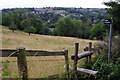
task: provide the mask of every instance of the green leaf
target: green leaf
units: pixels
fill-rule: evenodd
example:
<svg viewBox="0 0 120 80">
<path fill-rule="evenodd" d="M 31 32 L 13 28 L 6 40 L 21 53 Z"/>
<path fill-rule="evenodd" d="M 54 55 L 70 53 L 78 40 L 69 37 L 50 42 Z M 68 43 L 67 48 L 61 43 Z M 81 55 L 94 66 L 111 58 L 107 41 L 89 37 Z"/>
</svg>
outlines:
<svg viewBox="0 0 120 80">
<path fill-rule="evenodd" d="M 12 74 L 14 73 L 10 74 L 14 77 L 18 77 L 20 75 Z"/>
</svg>

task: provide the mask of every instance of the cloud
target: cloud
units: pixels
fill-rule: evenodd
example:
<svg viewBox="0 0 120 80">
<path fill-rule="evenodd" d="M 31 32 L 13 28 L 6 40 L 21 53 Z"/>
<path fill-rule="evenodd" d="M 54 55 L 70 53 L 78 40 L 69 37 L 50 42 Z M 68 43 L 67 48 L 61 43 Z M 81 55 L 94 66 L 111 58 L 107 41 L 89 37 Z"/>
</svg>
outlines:
<svg viewBox="0 0 120 80">
<path fill-rule="evenodd" d="M 106 6 L 101 3 L 104 1 L 110 1 L 108 0 L 0 0 L 0 9 L 6 8 L 10 8 L 23 7 L 49 7 L 47 6 L 54 7 L 77 7 L 92 8 L 101 8 Z"/>
</svg>

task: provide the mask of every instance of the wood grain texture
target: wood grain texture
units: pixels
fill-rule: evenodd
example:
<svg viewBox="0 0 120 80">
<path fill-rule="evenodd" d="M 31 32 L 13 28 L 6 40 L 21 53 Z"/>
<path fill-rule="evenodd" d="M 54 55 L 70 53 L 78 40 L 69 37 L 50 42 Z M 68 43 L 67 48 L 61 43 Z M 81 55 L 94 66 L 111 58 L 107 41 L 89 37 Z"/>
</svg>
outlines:
<svg viewBox="0 0 120 80">
<path fill-rule="evenodd" d="M 65 52 L 64 51 L 40 51 L 40 50 L 26 50 L 26 56 L 64 56 L 65 55 Z M 11 55 L 11 57 L 17 57 L 17 53 L 18 53 L 17 50 L 11 50 L 11 49 L 1 49 L 0 55 L 2 55 L 2 56 L 0 56 L 0 57 L 8 57 L 9 55 Z M 12 53 L 14 53 L 13 55 Z M 11 54 L 12 54 L 12 55 Z"/>
<path fill-rule="evenodd" d="M 87 69 L 81 68 L 77 68 L 78 71 L 88 74 L 94 76 L 98 74 L 98 71 L 95 71 Z M 69 66 L 69 69 L 73 69 L 73 67 Z"/>
<path fill-rule="evenodd" d="M 93 51 L 85 51 L 87 52 L 79 53 L 78 55 L 78 59 L 76 60 L 78 60 L 85 57 L 89 56 L 93 54 Z M 73 61 L 75 57 L 75 55 L 72 55 L 71 58 Z"/>
<path fill-rule="evenodd" d="M 28 76 L 27 63 L 26 57 L 25 52 L 26 54 L 25 48 L 21 47 L 19 47 L 18 49 L 17 47 L 18 53 L 17 57 L 18 65 L 19 76 L 22 77 L 22 80 L 28 80 Z"/>
</svg>

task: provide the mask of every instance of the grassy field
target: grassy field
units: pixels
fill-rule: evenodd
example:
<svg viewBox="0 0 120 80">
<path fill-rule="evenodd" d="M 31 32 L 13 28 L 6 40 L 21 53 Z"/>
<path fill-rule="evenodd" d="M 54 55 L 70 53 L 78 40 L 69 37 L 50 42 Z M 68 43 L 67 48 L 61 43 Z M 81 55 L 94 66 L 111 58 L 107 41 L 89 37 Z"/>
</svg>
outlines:
<svg viewBox="0 0 120 80">
<path fill-rule="evenodd" d="M 52 36 L 43 35 L 31 34 L 29 37 L 28 33 L 20 32 L 22 31 L 17 31 L 13 32 L 5 27 L 2 27 L 2 49 L 16 49 L 16 47 L 25 47 L 27 49 L 35 50 L 39 50 L 56 51 L 60 51 L 66 49 L 68 49 L 69 53 L 69 56 L 73 54 L 74 54 L 74 46 L 75 42 L 79 42 L 79 53 L 84 51 L 82 50 L 87 46 L 89 42 L 93 42 L 93 44 L 97 42 L 97 41 L 81 39 L 77 38 L 68 37 Z M 28 64 L 28 72 L 29 78 L 33 78 L 46 77 L 49 75 L 51 75 L 61 73 L 65 71 L 63 68 L 65 62 L 64 60 L 56 61 L 35 61 L 38 60 L 43 60 L 60 59 L 64 59 L 64 56 L 59 57 L 55 56 L 57 57 L 27 57 L 27 60 L 30 61 L 26 64 Z M 14 73 L 16 74 L 18 73 L 17 68 L 17 64 L 16 62 L 12 62 L 10 63 L 9 64 L 9 71 Z M 9 57 L 5 58 L 2 58 L 3 61 L 7 60 L 11 61 L 15 61 L 18 59 L 14 58 L 9 58 L 11 57 L 7 58 Z M 70 65 L 72 65 L 72 61 L 70 61 Z"/>
</svg>

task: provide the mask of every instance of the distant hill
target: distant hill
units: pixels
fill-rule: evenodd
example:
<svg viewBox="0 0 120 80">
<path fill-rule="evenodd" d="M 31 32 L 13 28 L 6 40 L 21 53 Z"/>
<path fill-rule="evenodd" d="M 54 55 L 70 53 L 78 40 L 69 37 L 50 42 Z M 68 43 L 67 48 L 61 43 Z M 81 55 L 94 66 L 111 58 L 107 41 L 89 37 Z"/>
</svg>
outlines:
<svg viewBox="0 0 120 80">
<path fill-rule="evenodd" d="M 55 27 L 56 20 L 57 22 L 59 18 L 62 17 L 70 16 L 71 18 L 82 19 L 90 19 L 92 20 L 97 19 L 101 20 L 105 18 L 106 14 L 107 15 L 105 10 L 103 9 L 105 8 L 71 8 L 57 7 L 46 7 L 42 8 L 23 8 L 28 10 L 28 12 L 32 13 L 39 18 L 40 18 L 44 21 L 47 21 L 48 22 L 47 26 L 51 27 Z M 9 13 L 7 12 L 13 11 L 19 8 L 13 8 L 11 9 L 3 9 L 2 12 Z"/>
<path fill-rule="evenodd" d="M 20 30 L 25 32 L 38 34 L 49 35 L 61 36 L 66 36 L 77 37 L 85 39 L 93 39 L 95 36 L 95 39 L 103 39 L 103 37 L 102 37 L 104 34 L 107 30 L 104 28 L 101 27 L 104 25 L 98 25 L 101 24 L 103 22 L 103 18 L 104 20 L 107 16 L 106 11 L 102 8 L 73 8 L 55 7 L 45 7 L 41 8 L 22 8 L 4 9 L 2 11 L 2 25 L 6 26 L 10 29 L 14 31 L 15 30 Z M 105 32 L 96 35 L 95 32 L 97 28 L 98 33 L 99 32 Z M 100 29 L 98 29 L 99 27 L 97 26 L 101 26 Z M 72 30 L 73 28 L 76 29 L 77 30 L 73 30 Z M 51 32 L 51 29 L 55 29 L 53 30 Z M 63 32 L 67 32 L 66 34 Z M 79 24 L 81 22 L 80 26 Z M 80 29 L 77 29 L 78 27 Z M 78 33 L 73 33 L 76 32 Z M 77 21 L 81 21 L 79 22 Z M 69 30 L 68 28 L 69 26 Z M 59 33 L 60 31 L 61 33 Z M 60 34 L 62 33 L 62 35 Z M 69 24 L 70 23 L 72 24 Z"/>
</svg>

